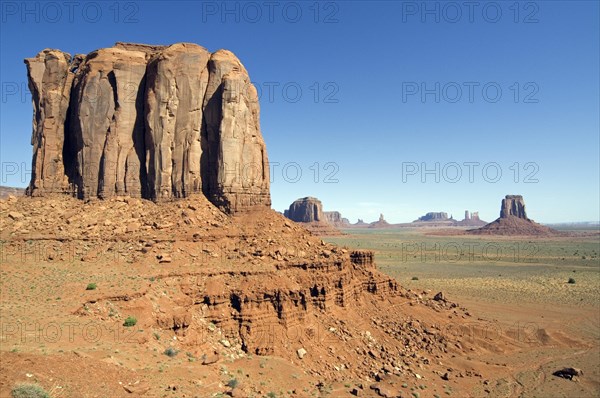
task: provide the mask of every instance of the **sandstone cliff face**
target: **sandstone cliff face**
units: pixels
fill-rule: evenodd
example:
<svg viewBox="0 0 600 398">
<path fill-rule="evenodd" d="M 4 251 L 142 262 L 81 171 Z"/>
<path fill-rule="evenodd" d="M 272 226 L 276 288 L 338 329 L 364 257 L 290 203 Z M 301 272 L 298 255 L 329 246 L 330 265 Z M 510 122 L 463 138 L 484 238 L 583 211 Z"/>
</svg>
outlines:
<svg viewBox="0 0 600 398">
<path fill-rule="evenodd" d="M 332 225 L 338 227 L 346 227 L 350 225 L 350 221 L 346 218 L 342 217 L 341 213 L 337 211 L 331 211 L 329 212 L 323 212 L 324 217 L 327 222 Z"/>
<path fill-rule="evenodd" d="M 118 42 L 114 47 L 97 50 L 85 56 L 74 57 L 57 50 L 45 50 L 26 61 L 34 109 L 32 144 L 34 148 L 32 178 L 27 194 L 39 196 L 55 193 L 71 193 L 82 199 L 128 196 L 159 200 L 184 197 L 201 192 L 212 202 L 225 211 L 234 212 L 270 206 L 268 160 L 265 146 L 260 130 L 258 97 L 243 65 L 231 52 L 220 50 L 212 54 L 199 45 L 182 43 L 166 46 L 151 46 Z"/>
<path fill-rule="evenodd" d="M 33 115 L 33 125 L 31 143 L 33 147 L 32 174 L 28 194 L 36 197 L 47 191 L 66 191 L 68 187 L 63 160 L 64 128 L 70 96 L 70 90 L 73 78 L 73 74 L 68 70 L 79 60 L 72 62 L 70 54 L 57 50 L 46 49 L 42 51 L 33 58 L 24 59 L 27 66 L 29 88 L 32 95 Z"/>
<path fill-rule="evenodd" d="M 506 218 L 512 216 L 523 219 L 528 219 L 525 209 L 525 204 L 522 195 L 506 195 L 502 202 L 501 210 L 500 214 L 500 218 Z"/>
<path fill-rule="evenodd" d="M 293 221 L 306 223 L 324 221 L 325 219 L 323 214 L 321 201 L 313 197 L 305 197 L 295 201 L 290 205 L 289 209 L 285 211 L 284 215 Z"/>
</svg>

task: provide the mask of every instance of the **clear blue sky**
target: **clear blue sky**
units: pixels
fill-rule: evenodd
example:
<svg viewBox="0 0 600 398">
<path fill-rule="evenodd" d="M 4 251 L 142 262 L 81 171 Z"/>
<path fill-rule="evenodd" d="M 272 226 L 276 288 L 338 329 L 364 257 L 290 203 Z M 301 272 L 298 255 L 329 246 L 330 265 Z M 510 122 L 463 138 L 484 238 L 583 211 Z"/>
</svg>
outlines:
<svg viewBox="0 0 600 398">
<path fill-rule="evenodd" d="M 383 212 L 389 222 L 409 222 L 429 211 L 445 211 L 460 219 L 465 209 L 479 212 L 485 221 L 497 218 L 501 199 L 507 194 L 523 194 L 531 217 L 542 222 L 600 220 L 599 153 L 599 1 L 474 2 L 409 2 L 313 1 L 201 2 L 151 1 L 43 2 L 1 1 L 1 139 L 2 185 L 27 186 L 31 157 L 31 98 L 27 92 L 24 60 L 45 48 L 58 48 L 71 53 L 84 53 L 122 41 L 167 44 L 183 41 L 197 43 L 213 51 L 222 48 L 232 50 L 245 65 L 260 92 L 262 130 L 272 164 L 272 206 L 282 212 L 294 199 L 311 195 L 321 199 L 326 210 L 338 210 L 354 222 L 358 217 L 372 222 Z"/>
</svg>

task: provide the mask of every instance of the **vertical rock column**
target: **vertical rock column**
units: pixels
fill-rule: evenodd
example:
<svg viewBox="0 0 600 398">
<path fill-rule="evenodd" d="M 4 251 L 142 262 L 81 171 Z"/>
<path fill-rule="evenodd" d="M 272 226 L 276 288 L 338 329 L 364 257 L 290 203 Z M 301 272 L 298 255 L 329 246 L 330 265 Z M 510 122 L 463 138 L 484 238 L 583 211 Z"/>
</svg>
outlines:
<svg viewBox="0 0 600 398">
<path fill-rule="evenodd" d="M 173 197 L 185 197 L 192 193 L 202 191 L 201 161 L 202 151 L 200 138 L 203 115 L 203 101 L 208 81 L 208 72 L 207 65 L 211 54 L 205 49 L 195 44 L 181 43 L 170 46 L 159 53 L 150 61 L 147 72 L 146 105 L 146 130 L 147 166 L 150 197 L 154 199 L 167 199 Z"/>
<path fill-rule="evenodd" d="M 139 93 L 143 91 L 146 62 L 146 53 L 115 48 L 97 50 L 89 54 L 78 70 L 74 81 L 71 102 L 71 119 L 66 138 L 72 141 L 76 158 L 76 166 L 75 181 L 78 188 L 78 196 L 85 199 L 93 197 L 107 198 L 116 195 L 144 196 L 144 187 L 146 183 L 144 137 L 143 128 L 143 101 Z"/>
<path fill-rule="evenodd" d="M 247 71 L 233 53 L 225 50 L 220 50 L 212 54 L 208 64 L 209 72 L 208 88 L 204 100 L 204 129 L 202 135 L 204 151 L 202 164 L 203 176 L 203 190 L 208 199 L 216 205 L 230 212 L 235 212 L 250 209 L 256 206 L 270 206 L 269 181 L 269 172 L 266 148 L 260 131 L 258 95 L 256 90 L 250 81 Z"/>
<path fill-rule="evenodd" d="M 31 143 L 33 147 L 32 174 L 27 193 L 32 196 L 39 196 L 49 193 L 58 193 L 68 191 L 68 180 L 65 174 L 63 158 L 64 134 L 64 127 L 69 103 L 71 83 L 74 75 L 70 73 L 71 63 L 71 55 L 59 50 L 46 49 L 37 54 L 34 58 L 24 59 L 27 67 L 29 88 L 32 95 L 33 113 L 33 125 Z"/>
</svg>

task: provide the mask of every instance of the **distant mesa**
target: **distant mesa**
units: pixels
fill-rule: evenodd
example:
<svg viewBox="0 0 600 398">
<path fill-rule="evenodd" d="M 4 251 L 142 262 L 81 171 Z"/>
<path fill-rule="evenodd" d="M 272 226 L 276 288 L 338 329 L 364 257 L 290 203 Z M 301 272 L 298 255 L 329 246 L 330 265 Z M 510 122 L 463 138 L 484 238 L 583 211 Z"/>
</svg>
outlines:
<svg viewBox="0 0 600 398">
<path fill-rule="evenodd" d="M 480 228 L 473 230 L 468 230 L 467 233 L 485 235 L 524 235 L 543 236 L 560 235 L 561 233 L 551 228 L 539 224 L 527 217 L 524 200 L 521 195 L 506 195 L 501 204 L 500 217 L 494 221 Z"/>
<path fill-rule="evenodd" d="M 448 214 L 445 212 L 428 212 L 423 216 L 419 217 L 416 221 L 416 222 L 423 221 L 444 221 L 449 220 Z"/>
<path fill-rule="evenodd" d="M 318 199 L 314 197 L 305 197 L 296 200 L 290 205 L 289 209 L 284 211 L 284 216 L 295 222 L 302 223 L 304 227 L 316 235 L 339 235 L 340 231 L 335 228 L 336 223 L 328 221 L 340 219 L 340 224 L 342 219 L 340 212 L 323 212 L 322 202 Z"/>
<path fill-rule="evenodd" d="M 305 223 L 314 222 L 325 221 L 322 209 L 322 203 L 319 199 L 312 197 L 306 197 L 295 200 L 290 206 L 289 209 L 284 211 L 284 216 L 285 216 L 293 221 Z"/>
<path fill-rule="evenodd" d="M 469 210 L 465 210 L 465 217 L 462 221 L 455 220 L 451 214 L 449 217 L 447 212 L 429 212 L 415 220 L 409 225 L 413 226 L 436 227 L 470 226 L 482 226 L 486 224 L 486 222 L 480 219 L 478 212 L 469 213 Z"/>
<path fill-rule="evenodd" d="M 338 211 L 331 211 L 327 212 L 323 212 L 326 221 L 330 224 L 337 227 L 346 227 L 350 226 L 350 222 L 347 218 L 343 218 L 340 212 Z"/>
<path fill-rule="evenodd" d="M 0 199 L 6 199 L 10 196 L 16 196 L 14 197 L 23 196 L 25 193 L 25 189 L 23 188 L 8 187 L 4 186 L 0 186 Z"/>
</svg>

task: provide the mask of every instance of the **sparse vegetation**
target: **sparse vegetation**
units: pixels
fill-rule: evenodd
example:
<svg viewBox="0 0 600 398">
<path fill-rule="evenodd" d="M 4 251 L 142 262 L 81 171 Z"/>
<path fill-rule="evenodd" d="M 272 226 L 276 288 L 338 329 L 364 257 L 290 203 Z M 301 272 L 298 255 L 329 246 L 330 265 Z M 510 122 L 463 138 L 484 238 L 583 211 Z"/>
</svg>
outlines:
<svg viewBox="0 0 600 398">
<path fill-rule="evenodd" d="M 50 394 L 47 392 L 40 386 L 36 384 L 26 383 L 16 385 L 12 390 L 10 395 L 14 398 L 51 398 Z"/>
<path fill-rule="evenodd" d="M 227 386 L 233 389 L 235 389 L 239 384 L 238 380 L 236 378 L 232 378 L 227 382 Z"/>
<path fill-rule="evenodd" d="M 574 284 L 576 283 L 575 279 L 571 277 L 571 278 L 568 279 L 568 283 L 570 284 Z"/>
<path fill-rule="evenodd" d="M 175 357 L 178 353 L 178 351 L 171 347 L 168 347 L 164 352 L 164 354 L 172 358 L 173 357 Z"/>
<path fill-rule="evenodd" d="M 414 281 L 420 280 L 419 279 L 419 278 L 415 276 L 414 276 L 410 279 Z"/>
<path fill-rule="evenodd" d="M 95 290 L 97 288 L 97 284 L 95 283 L 89 283 L 86 288 L 86 290 Z"/>
<path fill-rule="evenodd" d="M 129 316 L 124 320 L 123 326 L 127 327 L 131 327 L 136 325 L 137 324 L 137 320 L 135 317 Z"/>
</svg>

